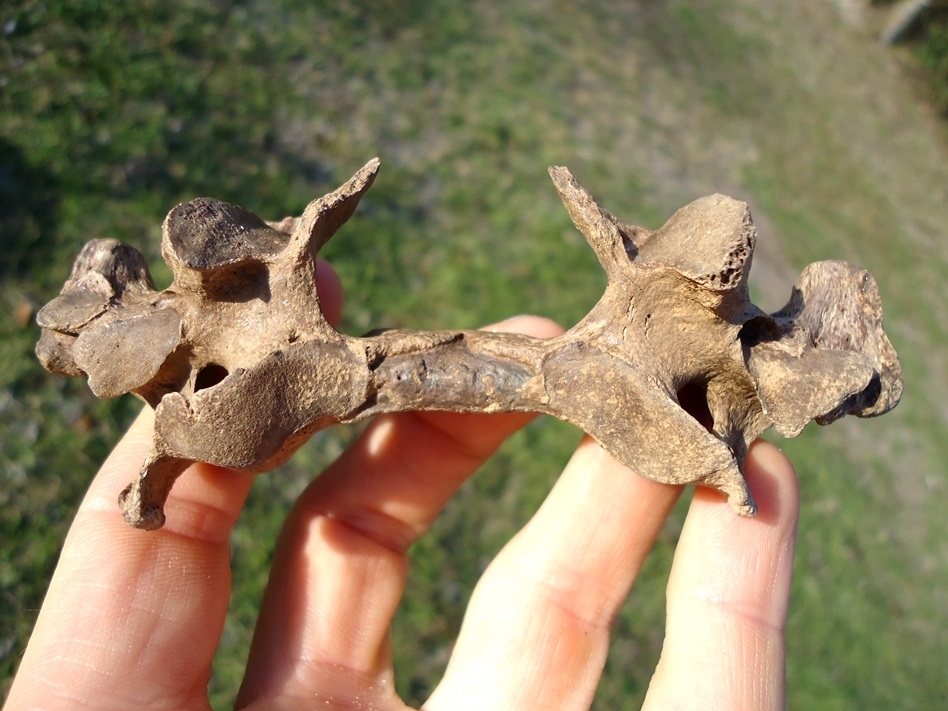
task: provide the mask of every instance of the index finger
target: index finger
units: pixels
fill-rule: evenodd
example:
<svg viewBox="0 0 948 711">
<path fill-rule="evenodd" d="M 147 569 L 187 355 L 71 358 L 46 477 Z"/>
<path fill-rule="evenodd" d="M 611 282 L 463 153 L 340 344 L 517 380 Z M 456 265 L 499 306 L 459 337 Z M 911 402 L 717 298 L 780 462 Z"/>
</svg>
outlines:
<svg viewBox="0 0 948 711">
<path fill-rule="evenodd" d="M 122 519 L 115 496 L 139 468 L 151 443 L 153 412 L 146 407 L 99 471 L 77 513 L 9 698 L 7 708 L 68 707 L 165 708 L 172 698 L 182 707 L 206 700 L 206 686 L 212 659 L 223 627 L 230 587 L 228 536 L 250 487 L 252 476 L 201 464 L 190 466 L 169 499 L 170 514 L 165 528 L 150 533 L 131 528 Z"/>
</svg>

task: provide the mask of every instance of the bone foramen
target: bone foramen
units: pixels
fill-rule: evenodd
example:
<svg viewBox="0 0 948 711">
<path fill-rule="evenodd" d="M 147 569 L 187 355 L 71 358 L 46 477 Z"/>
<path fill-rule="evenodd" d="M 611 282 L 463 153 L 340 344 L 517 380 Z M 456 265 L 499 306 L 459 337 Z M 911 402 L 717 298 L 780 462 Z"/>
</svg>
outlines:
<svg viewBox="0 0 948 711">
<path fill-rule="evenodd" d="M 156 291 L 140 252 L 116 240 L 92 240 L 82 250 L 60 295 L 37 314 L 43 332 L 36 351 L 45 368 L 63 375 L 85 375 L 96 396 L 109 397 L 132 391 L 155 409 L 155 437 L 140 474 L 119 497 L 122 511 L 129 524 L 148 530 L 163 526 L 165 501 L 174 482 L 189 464 L 199 461 L 249 472 L 264 472 L 284 462 L 312 433 L 331 424 L 355 422 L 380 413 L 410 410 L 547 413 L 576 424 L 637 473 L 660 482 L 708 485 L 724 493 L 738 514 L 752 515 L 756 508 L 742 473 L 748 444 L 771 424 L 784 436 L 796 436 L 811 418 L 824 425 L 846 414 L 874 417 L 897 405 L 903 384 L 897 356 L 883 330 L 879 291 L 869 272 L 839 260 L 814 263 L 803 271 L 785 308 L 769 316 L 750 302 L 747 279 L 757 234 L 746 204 L 717 194 L 682 207 L 656 232 L 624 224 L 601 208 L 564 167 L 550 168 L 552 179 L 573 221 L 595 251 L 607 275 L 606 291 L 586 317 L 563 335 L 545 340 L 519 335 L 473 331 L 387 331 L 357 339 L 338 332 L 324 318 L 316 291 L 316 254 L 352 214 L 377 175 L 379 162 L 374 159 L 338 190 L 311 203 L 300 218 L 272 225 L 242 208 L 203 197 L 172 209 L 163 225 L 162 253 L 175 278 L 168 290 Z"/>
</svg>

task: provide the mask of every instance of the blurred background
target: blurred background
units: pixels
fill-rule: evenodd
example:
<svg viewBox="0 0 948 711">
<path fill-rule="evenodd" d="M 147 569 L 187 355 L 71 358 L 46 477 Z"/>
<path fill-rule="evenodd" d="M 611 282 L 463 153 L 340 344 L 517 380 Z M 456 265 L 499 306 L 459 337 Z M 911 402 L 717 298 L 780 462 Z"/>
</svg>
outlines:
<svg viewBox="0 0 948 711">
<path fill-rule="evenodd" d="M 47 375 L 33 358 L 36 310 L 58 292 L 82 243 L 94 237 L 118 237 L 145 252 L 160 288 L 169 280 L 159 255 L 161 220 L 173 205 L 203 194 L 240 204 L 270 220 L 300 213 L 308 201 L 333 189 L 375 155 L 383 170 L 356 215 L 325 249 L 348 290 L 343 330 L 357 335 L 374 327 L 471 328 L 517 313 L 537 313 L 571 326 L 598 300 L 605 282 L 595 256 L 572 226 L 545 172 L 549 164 L 566 164 L 606 208 L 628 223 L 657 228 L 675 209 L 701 195 L 719 191 L 749 201 L 760 233 L 751 282 L 756 302 L 769 311 L 783 306 L 795 275 L 811 260 L 842 257 L 871 269 L 881 286 L 889 333 L 902 359 L 907 384 L 901 406 L 881 420 L 842 422 L 781 443 L 800 471 L 803 507 L 788 631 L 790 708 L 851 709 L 942 709 L 948 700 L 948 518 L 945 514 L 948 401 L 948 240 L 948 23 L 936 3 L 872 3 L 867 0 L 585 0 L 363 0 L 320 1 L 8 0 L 0 12 L 0 694 L 8 688 L 42 601 L 65 532 L 88 482 L 139 407 L 132 397 L 100 403 L 82 383 Z M 431 534 L 413 548 L 412 574 L 393 630 L 399 691 L 412 703 L 421 703 L 441 675 L 473 585 L 494 554 L 538 506 L 582 433 L 544 417 L 517 434 L 448 507 Z M 232 705 L 276 534 L 294 496 L 355 437 L 355 427 L 321 432 L 283 470 L 260 477 L 232 539 L 235 590 L 211 685 L 215 708 Z M 665 581 L 687 502 L 674 511 L 618 621 L 596 709 L 637 709 L 662 647 Z"/>
</svg>

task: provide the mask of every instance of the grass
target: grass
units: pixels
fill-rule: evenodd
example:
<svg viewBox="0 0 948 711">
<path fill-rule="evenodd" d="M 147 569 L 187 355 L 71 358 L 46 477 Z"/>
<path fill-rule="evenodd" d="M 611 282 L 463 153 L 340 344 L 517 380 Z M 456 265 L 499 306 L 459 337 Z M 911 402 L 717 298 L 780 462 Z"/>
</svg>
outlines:
<svg viewBox="0 0 948 711">
<path fill-rule="evenodd" d="M 237 202 L 269 218 L 296 213 L 377 154 L 383 171 L 357 215 L 325 250 L 348 287 L 344 329 L 355 334 L 377 326 L 472 327 L 524 311 L 574 323 L 597 300 L 604 281 L 594 256 L 572 227 L 545 173 L 547 164 L 565 164 L 621 219 L 654 227 L 688 199 L 719 190 L 751 201 L 775 274 L 793 273 L 810 260 L 840 256 L 860 262 L 876 273 L 907 378 L 905 402 L 887 418 L 812 430 L 784 445 L 800 469 L 804 500 L 796 578 L 788 628 L 791 708 L 939 708 L 948 694 L 943 672 L 948 604 L 948 533 L 941 508 L 945 482 L 948 318 L 941 284 L 948 260 L 943 240 L 945 151 L 881 48 L 839 26 L 827 4 L 814 0 L 791 3 L 637 3 L 376 1 L 332 3 L 80 0 L 40 3 L 16 0 L 0 12 L 0 299 L 0 514 L 0 688 L 9 683 L 37 612 L 63 536 L 86 484 L 135 411 L 131 400 L 97 402 L 82 384 L 48 377 L 31 356 L 37 334 L 29 315 L 59 288 L 81 243 L 94 236 L 119 236 L 147 253 L 159 281 L 168 277 L 158 258 L 159 222 L 172 205 L 200 194 Z M 541 419 L 513 438 L 458 496 L 415 550 L 409 588 L 393 629 L 400 692 L 418 704 L 439 678 L 473 583 L 491 557 L 538 505 L 580 434 L 562 423 Z M 283 471 L 259 478 L 232 540 L 235 591 L 211 686 L 215 708 L 231 704 L 279 524 L 297 492 L 355 436 L 351 430 L 321 432 Z M 661 648 L 665 581 L 684 509 L 676 509 L 619 620 L 596 708 L 637 708 Z M 787 289 L 759 280 L 753 287 L 768 307 L 777 308 Z"/>
</svg>

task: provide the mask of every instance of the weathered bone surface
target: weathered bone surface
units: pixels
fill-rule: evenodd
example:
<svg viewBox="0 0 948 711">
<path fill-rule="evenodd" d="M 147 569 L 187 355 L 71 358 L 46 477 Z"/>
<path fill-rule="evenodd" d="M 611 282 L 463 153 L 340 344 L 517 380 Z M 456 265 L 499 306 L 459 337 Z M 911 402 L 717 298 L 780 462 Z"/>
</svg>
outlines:
<svg viewBox="0 0 948 711">
<path fill-rule="evenodd" d="M 43 332 L 36 352 L 47 369 L 65 375 L 86 375 L 94 394 L 106 398 L 133 391 L 156 410 L 154 442 L 138 476 L 120 496 L 121 511 L 132 526 L 153 530 L 164 523 L 164 503 L 175 480 L 190 463 L 199 461 L 250 472 L 264 472 L 284 462 L 309 435 L 330 424 L 353 422 L 381 413 L 409 410 L 548 413 L 578 425 L 637 473 L 660 482 L 706 484 L 724 493 L 739 514 L 752 515 L 756 507 L 741 472 L 749 443 L 771 424 L 784 436 L 796 436 L 811 418 L 824 425 L 846 414 L 874 417 L 896 406 L 903 388 L 898 358 L 883 330 L 880 295 L 869 273 L 839 260 L 812 264 L 801 274 L 784 309 L 769 316 L 751 303 L 746 282 L 757 235 L 746 204 L 719 194 L 684 206 L 657 232 L 623 224 L 599 206 L 565 168 L 551 168 L 552 179 L 572 219 L 597 254 L 609 280 L 604 295 L 584 319 L 560 337 L 543 340 L 520 335 L 473 331 L 386 331 L 359 339 L 339 333 L 324 319 L 316 291 L 316 253 L 351 215 L 377 174 L 375 159 L 338 190 L 311 203 L 301 217 L 272 225 L 240 207 L 201 197 L 172 209 L 163 226 L 162 252 L 175 277 L 168 290 L 156 292 L 140 252 L 114 239 L 87 243 L 60 295 L 37 314 Z"/>
</svg>

